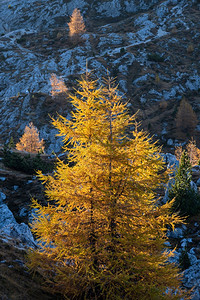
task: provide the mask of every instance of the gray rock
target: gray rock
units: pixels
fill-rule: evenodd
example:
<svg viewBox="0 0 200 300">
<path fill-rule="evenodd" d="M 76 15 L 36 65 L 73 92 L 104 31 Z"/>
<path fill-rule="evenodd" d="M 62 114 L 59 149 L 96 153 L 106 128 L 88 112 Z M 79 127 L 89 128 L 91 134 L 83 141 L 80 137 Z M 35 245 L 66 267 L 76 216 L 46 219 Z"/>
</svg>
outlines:
<svg viewBox="0 0 200 300">
<path fill-rule="evenodd" d="M 179 252 L 175 250 L 174 252 L 173 250 L 173 254 L 170 258 L 169 256 L 169 262 L 172 263 L 178 264 L 179 262 L 180 253 Z M 172 250 L 167 250 L 170 251 Z"/>
<path fill-rule="evenodd" d="M 194 254 L 188 253 L 188 255 L 191 265 L 192 265 L 196 264 L 198 260 L 196 256 Z"/>
<path fill-rule="evenodd" d="M 172 139 L 168 139 L 167 144 L 168 146 L 172 146 L 173 144 L 173 140 Z"/>
<path fill-rule="evenodd" d="M 192 189 L 196 192 L 198 191 L 198 188 L 194 181 L 191 181 L 190 184 Z"/>
<path fill-rule="evenodd" d="M 3 201 L 4 200 L 6 199 L 6 195 L 2 192 L 0 192 L 0 205 Z"/>
<path fill-rule="evenodd" d="M 13 223 L 14 224 L 16 224 L 16 221 L 12 212 L 11 212 L 6 204 L 1 204 L 0 207 L 0 229 L 1 229 L 6 226 Z"/>
<path fill-rule="evenodd" d="M 200 288 L 200 271 L 199 273 L 200 267 L 200 260 L 196 260 L 198 261 L 193 265 L 191 266 L 183 272 L 184 276 L 183 282 L 185 287 L 190 288 L 195 287 L 193 286 Z"/>
<path fill-rule="evenodd" d="M 185 249 L 187 247 L 188 243 L 191 243 L 192 241 L 192 239 L 190 238 L 186 239 L 185 237 L 182 241 L 181 239 L 181 247 Z M 192 254 L 193 254 L 193 253 L 192 252 Z"/>
<path fill-rule="evenodd" d="M 196 183 L 196 186 L 199 187 L 200 185 L 200 178 L 199 178 Z"/>
<path fill-rule="evenodd" d="M 196 173 L 200 173 L 200 165 L 196 165 L 192 167 L 192 172 Z"/>
<path fill-rule="evenodd" d="M 1 206 L 0 204 L 0 234 L 2 235 L 6 235 L 11 237 L 16 238 L 22 243 L 30 247 L 36 247 L 36 243 L 30 230 L 29 226 L 23 223 L 19 224 L 16 221 L 12 212 L 11 212 L 6 204 L 2 204 Z"/>
<path fill-rule="evenodd" d="M 175 179 L 173 178 L 171 178 L 168 182 L 165 190 L 165 194 L 161 202 L 164 204 L 168 201 L 169 197 L 169 191 L 174 183 L 175 183 Z"/>
<path fill-rule="evenodd" d="M 22 217 L 23 217 L 27 216 L 28 213 L 26 208 L 23 207 L 19 212 L 19 216 Z"/>
<path fill-rule="evenodd" d="M 162 156 L 164 160 L 167 164 L 167 168 L 173 168 L 174 170 L 178 170 L 177 169 L 179 166 L 179 162 L 176 158 L 176 156 L 170 153 L 165 153 L 167 154 L 162 154 Z"/>
<path fill-rule="evenodd" d="M 177 228 L 173 231 L 169 231 L 167 234 L 168 237 L 176 239 L 184 237 L 183 236 L 183 229 L 181 228 Z"/>
<path fill-rule="evenodd" d="M 199 300 L 200 298 L 200 293 L 198 288 L 196 289 L 195 290 L 192 296 L 191 300 Z"/>
<path fill-rule="evenodd" d="M 22 243 L 30 247 L 36 247 L 37 245 L 34 239 L 29 227 L 24 223 L 19 224 L 15 222 L 4 227 L 0 230 L 0 234 L 4 234 L 9 236 L 15 238 L 19 239 Z"/>
<path fill-rule="evenodd" d="M 169 241 L 165 241 L 167 242 L 164 242 L 164 246 L 171 247 L 171 243 Z"/>
</svg>

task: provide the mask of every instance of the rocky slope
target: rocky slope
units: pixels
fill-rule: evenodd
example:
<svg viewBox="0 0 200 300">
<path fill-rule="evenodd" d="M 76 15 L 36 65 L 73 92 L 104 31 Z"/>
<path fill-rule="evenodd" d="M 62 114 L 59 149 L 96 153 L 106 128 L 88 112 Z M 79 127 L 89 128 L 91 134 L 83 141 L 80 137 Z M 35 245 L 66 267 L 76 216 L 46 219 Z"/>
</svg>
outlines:
<svg viewBox="0 0 200 300">
<path fill-rule="evenodd" d="M 129 108 L 132 113 L 140 109 L 139 117 L 143 122 L 143 128 L 148 129 L 159 137 L 162 143 L 166 143 L 170 137 L 175 143 L 175 118 L 178 106 L 183 95 L 189 100 L 198 117 L 199 113 L 199 99 L 198 91 L 200 87 L 199 48 L 200 35 L 199 30 L 200 5 L 197 0 L 135 1 L 114 0 L 110 1 L 59 1 L 53 0 L 44 2 L 31 0 L 27 1 L 0 1 L 0 101 L 0 135 L 3 143 L 13 135 L 16 142 L 22 133 L 26 124 L 31 121 L 40 129 L 41 137 L 45 139 L 48 152 L 60 150 L 61 140 L 55 137 L 56 131 L 51 127 L 49 115 L 54 115 L 56 111 L 68 117 L 70 112 L 70 108 L 68 99 L 57 104 L 50 94 L 50 77 L 51 73 L 61 76 L 70 90 L 76 83 L 76 79 L 85 71 L 86 59 L 90 70 L 94 70 L 97 77 L 105 76 L 108 69 L 111 76 L 115 76 L 119 85 L 119 89 L 129 100 Z M 79 7 L 84 17 L 87 30 L 81 43 L 74 45 L 69 41 L 67 24 L 70 15 L 75 7 Z M 194 134 L 199 138 L 199 126 Z"/>
</svg>

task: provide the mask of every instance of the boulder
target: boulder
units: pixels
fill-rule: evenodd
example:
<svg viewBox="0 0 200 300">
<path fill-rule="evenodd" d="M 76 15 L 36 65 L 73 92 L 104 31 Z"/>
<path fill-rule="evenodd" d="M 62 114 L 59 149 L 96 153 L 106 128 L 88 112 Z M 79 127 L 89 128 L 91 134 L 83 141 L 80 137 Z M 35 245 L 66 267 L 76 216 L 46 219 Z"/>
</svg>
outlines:
<svg viewBox="0 0 200 300">
<path fill-rule="evenodd" d="M 177 169 L 179 166 L 179 162 L 176 157 L 176 156 L 170 153 L 165 153 L 167 154 L 163 154 L 162 156 L 167 165 L 167 168 L 173 168 L 174 170 L 178 170 Z"/>
<path fill-rule="evenodd" d="M 183 237 L 183 229 L 181 228 L 177 228 L 173 231 L 169 231 L 167 234 L 167 235 L 169 238 L 178 239 Z"/>
<path fill-rule="evenodd" d="M 173 178 L 171 178 L 168 182 L 165 189 L 165 194 L 161 202 L 164 204 L 168 201 L 169 190 L 170 190 L 172 186 L 175 182 L 175 179 Z"/>
<path fill-rule="evenodd" d="M 4 202 L 2 201 L 6 199 L 6 195 L 2 192 L 0 192 L 0 204 Z"/>
<path fill-rule="evenodd" d="M 0 207 L 0 235 L 4 235 L 18 239 L 22 244 L 20 246 L 24 245 L 24 244 L 28 246 L 29 247 L 35 247 L 38 245 L 37 244 L 34 240 L 33 236 L 30 230 L 29 226 L 24 223 L 18 224 L 15 219 L 13 213 L 11 212 L 6 204 L 1 204 Z"/>
</svg>

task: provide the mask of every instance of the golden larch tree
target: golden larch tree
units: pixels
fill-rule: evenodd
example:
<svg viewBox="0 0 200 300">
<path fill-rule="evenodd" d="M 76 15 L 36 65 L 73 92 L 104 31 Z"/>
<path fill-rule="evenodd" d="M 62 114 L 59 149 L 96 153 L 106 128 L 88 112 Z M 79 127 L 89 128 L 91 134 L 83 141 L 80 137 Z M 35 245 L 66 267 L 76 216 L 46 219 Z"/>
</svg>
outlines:
<svg viewBox="0 0 200 300">
<path fill-rule="evenodd" d="M 68 90 L 63 80 L 64 79 L 60 79 L 55 75 L 57 74 L 52 73 L 50 78 L 51 88 L 51 95 L 54 96 L 52 97 L 57 96 L 61 94 L 66 94 Z"/>
<path fill-rule="evenodd" d="M 180 161 L 183 151 L 183 148 L 180 144 L 179 146 L 176 146 L 175 149 L 175 153 L 176 159 Z"/>
<path fill-rule="evenodd" d="M 193 109 L 191 105 L 189 103 L 184 97 L 181 101 L 176 117 L 176 123 L 177 137 L 178 137 L 182 138 L 186 136 L 190 136 L 194 134 L 195 127 L 197 126 L 198 120 L 196 114 Z"/>
<path fill-rule="evenodd" d="M 192 166 L 197 165 L 199 163 L 200 159 L 200 150 L 196 145 L 196 141 L 192 138 L 188 143 L 186 147 L 186 148 L 190 162 Z"/>
<path fill-rule="evenodd" d="M 32 153 L 37 153 L 41 151 L 43 152 L 44 150 L 44 143 L 43 138 L 41 141 L 39 137 L 39 132 L 37 128 L 34 126 L 32 122 L 30 122 L 28 126 L 25 127 L 24 133 L 20 139 L 20 140 L 16 145 L 16 149 L 20 151 L 24 151 Z"/>
<path fill-rule="evenodd" d="M 79 9 L 75 8 L 73 12 L 71 17 L 70 18 L 70 22 L 68 23 L 69 29 L 69 36 L 71 37 L 75 37 L 79 36 L 85 32 L 86 31 L 84 21 Z"/>
<path fill-rule="evenodd" d="M 38 213 L 32 225 L 32 230 L 42 247 L 29 253 L 29 268 L 40 272 L 54 288 L 54 291 L 62 292 L 66 299 L 139 299 L 143 300 L 156 299 L 180 299 L 180 280 L 177 267 L 169 262 L 172 251 L 164 251 L 164 243 L 166 239 L 167 225 L 174 227 L 175 223 L 182 222 L 178 216 L 170 213 L 171 202 L 161 206 L 157 205 L 155 189 L 165 181 L 167 176 L 164 170 L 164 163 L 160 155 L 160 148 L 148 137 L 147 133 L 140 131 L 134 116 L 130 117 L 127 112 L 126 103 L 122 102 L 114 83 L 109 79 L 100 87 L 87 76 L 79 82 L 80 88 L 70 98 L 75 109 L 70 120 L 60 115 L 53 123 L 59 131 L 59 135 L 63 136 L 65 145 L 63 150 L 69 153 L 69 163 L 58 160 L 56 170 L 53 175 L 44 175 L 38 171 L 39 178 L 45 183 L 48 206 L 43 206 L 33 199 L 33 206 Z M 127 133 L 127 128 L 134 127 L 131 138 Z"/>
<path fill-rule="evenodd" d="M 196 142 L 193 137 L 187 144 L 186 147 L 186 151 L 190 161 L 191 166 L 198 165 L 198 164 L 200 160 L 200 149 L 196 146 Z M 182 146 L 177 146 L 175 150 L 175 154 L 176 158 L 180 161 L 181 159 L 182 153 L 183 155 L 183 150 Z"/>
</svg>

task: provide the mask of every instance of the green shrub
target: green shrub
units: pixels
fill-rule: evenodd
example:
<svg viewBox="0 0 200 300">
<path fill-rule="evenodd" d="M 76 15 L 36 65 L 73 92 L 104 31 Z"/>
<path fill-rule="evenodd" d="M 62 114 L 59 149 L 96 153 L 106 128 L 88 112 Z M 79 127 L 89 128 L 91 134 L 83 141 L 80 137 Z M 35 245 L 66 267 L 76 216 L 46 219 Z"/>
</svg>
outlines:
<svg viewBox="0 0 200 300">
<path fill-rule="evenodd" d="M 191 186 L 192 174 L 191 170 L 191 166 L 188 155 L 186 151 L 183 151 L 181 158 L 180 165 L 176 174 L 175 179 L 175 183 L 174 183 L 169 191 L 169 200 L 175 198 L 175 200 L 172 208 L 173 212 L 177 212 L 182 216 L 191 216 L 197 214 L 200 210 L 200 197 L 199 193 L 195 191 L 195 189 Z"/>
<path fill-rule="evenodd" d="M 54 164 L 51 162 L 47 162 L 42 159 L 40 154 L 38 154 L 34 157 L 31 157 L 30 154 L 24 155 L 19 155 L 21 154 L 14 152 L 12 152 L 6 148 L 4 150 L 3 158 L 3 162 L 5 166 L 18 171 L 21 171 L 27 174 L 35 174 L 37 170 L 41 170 L 43 173 L 52 172 L 54 168 Z"/>
</svg>

